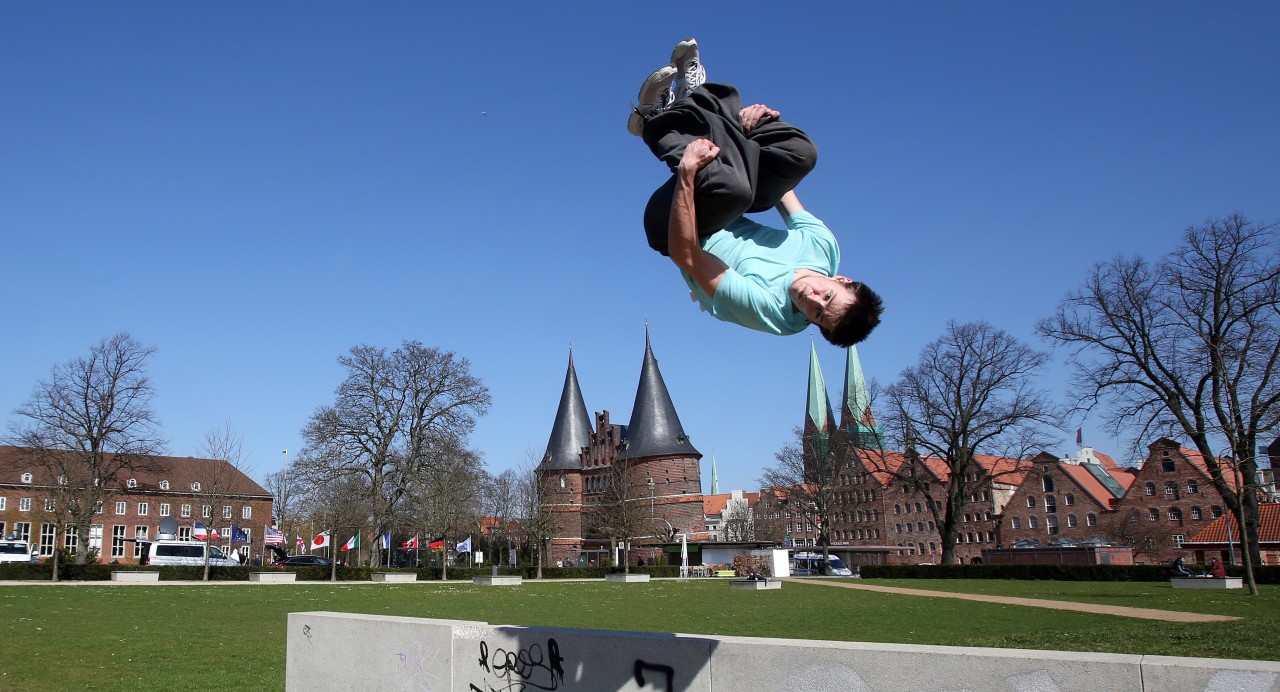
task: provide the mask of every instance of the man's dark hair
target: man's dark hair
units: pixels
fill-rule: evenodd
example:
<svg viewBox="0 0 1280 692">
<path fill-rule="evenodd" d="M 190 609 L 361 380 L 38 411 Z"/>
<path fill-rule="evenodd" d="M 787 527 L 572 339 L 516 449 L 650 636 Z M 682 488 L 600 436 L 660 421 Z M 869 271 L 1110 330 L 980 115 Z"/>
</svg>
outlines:
<svg viewBox="0 0 1280 692">
<path fill-rule="evenodd" d="M 820 328 L 822 335 L 832 344 L 842 347 L 848 347 L 863 341 L 879 323 L 883 307 L 881 299 L 876 293 L 863 283 L 855 281 L 848 285 L 848 289 L 856 298 L 854 305 L 844 312 L 832 329 Z"/>
</svg>

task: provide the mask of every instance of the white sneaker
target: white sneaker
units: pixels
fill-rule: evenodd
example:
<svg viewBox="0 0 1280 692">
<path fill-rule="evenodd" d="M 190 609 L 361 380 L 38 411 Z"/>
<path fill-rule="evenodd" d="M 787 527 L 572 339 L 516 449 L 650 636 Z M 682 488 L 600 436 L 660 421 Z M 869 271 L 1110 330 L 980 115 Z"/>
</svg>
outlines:
<svg viewBox="0 0 1280 692">
<path fill-rule="evenodd" d="M 668 64 L 659 68 L 644 81 L 638 95 L 639 105 L 634 106 L 628 120 L 628 131 L 635 136 L 641 136 L 645 119 L 649 115 L 666 109 L 674 101 L 672 91 L 672 81 L 676 76 L 677 70 L 674 65 Z"/>
<path fill-rule="evenodd" d="M 671 61 L 678 71 L 674 88 L 674 101 L 683 98 L 706 81 L 706 73 L 705 68 L 700 59 L 700 55 L 696 39 L 690 38 L 678 43 L 672 53 Z"/>
</svg>

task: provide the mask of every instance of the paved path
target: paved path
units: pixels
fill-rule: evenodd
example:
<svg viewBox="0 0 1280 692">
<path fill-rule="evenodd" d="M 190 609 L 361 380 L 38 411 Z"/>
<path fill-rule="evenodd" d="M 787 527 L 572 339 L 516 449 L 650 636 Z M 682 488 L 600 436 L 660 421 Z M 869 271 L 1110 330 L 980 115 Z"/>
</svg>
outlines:
<svg viewBox="0 0 1280 692">
<path fill-rule="evenodd" d="M 1234 621 L 1241 618 L 1232 616 L 1152 609 L 1044 599 L 947 592 L 919 589 L 884 586 L 841 581 L 784 578 L 783 580 L 798 583 L 854 589 L 904 595 L 958 599 L 982 602 L 1054 609 L 1183 623 L 1196 623 Z"/>
</svg>

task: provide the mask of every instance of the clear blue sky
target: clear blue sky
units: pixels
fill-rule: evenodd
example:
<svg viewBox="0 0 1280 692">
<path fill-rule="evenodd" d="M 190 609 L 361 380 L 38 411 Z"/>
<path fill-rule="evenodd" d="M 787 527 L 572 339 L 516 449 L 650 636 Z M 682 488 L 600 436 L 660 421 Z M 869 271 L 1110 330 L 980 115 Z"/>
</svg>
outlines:
<svg viewBox="0 0 1280 692">
<path fill-rule="evenodd" d="M 885 323 L 860 350 L 866 375 L 888 383 L 952 320 L 986 320 L 1036 344 L 1030 329 L 1097 262 L 1118 253 L 1158 255 L 1172 248 L 1186 226 L 1238 211 L 1256 220 L 1280 222 L 1280 9 L 1275 3 L 1105 2 L 591 3 L 9 3 L 0 4 L 0 280 L 5 328 L 0 344 L 0 422 L 6 423 L 53 364 L 84 354 L 91 342 L 124 330 L 157 350 L 150 369 L 171 454 L 194 454 L 203 431 L 227 421 L 244 437 L 256 478 L 279 468 L 312 410 L 330 401 L 342 375 L 335 358 L 355 344 L 395 345 L 410 338 L 464 355 L 492 391 L 494 405 L 472 440 L 496 472 L 546 448 L 571 344 L 588 409 L 628 420 L 642 361 L 646 326 L 684 427 L 703 453 L 718 460 L 722 490 L 751 487 L 803 417 L 810 341 L 816 338 L 830 388 L 838 391 L 844 355 L 812 332 L 789 339 L 758 334 L 700 315 L 670 263 L 645 247 L 640 210 L 666 171 L 624 127 L 639 84 L 681 38 L 698 37 L 711 80 L 729 82 L 810 132 L 821 150 L 821 162 L 797 193 L 842 241 L 844 273 L 872 284 L 886 299 Z M 1117 447 L 1085 423 L 1085 438 L 1105 452 Z M 1070 451 L 1078 421 L 1068 421 L 1058 454 Z M 1061 395 L 1060 372 L 1046 383 Z"/>
</svg>

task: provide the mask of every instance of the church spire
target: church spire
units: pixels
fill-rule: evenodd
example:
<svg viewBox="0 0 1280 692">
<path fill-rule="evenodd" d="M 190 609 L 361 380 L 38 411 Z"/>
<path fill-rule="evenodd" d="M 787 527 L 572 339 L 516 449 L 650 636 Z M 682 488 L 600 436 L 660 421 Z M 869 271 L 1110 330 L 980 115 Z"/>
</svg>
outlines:
<svg viewBox="0 0 1280 692">
<path fill-rule="evenodd" d="M 550 438 L 541 465 L 544 470 L 561 469 L 581 469 L 580 455 L 581 450 L 590 444 L 591 426 L 576 374 L 571 346 L 567 372 L 558 409 Z"/>
<path fill-rule="evenodd" d="M 849 433 L 855 446 L 864 449 L 881 449 L 882 427 L 877 425 L 872 410 L 869 392 L 855 345 L 847 348 L 844 394 L 841 414 L 840 427 Z"/>
<path fill-rule="evenodd" d="M 815 347 L 811 341 L 811 353 L 809 367 L 809 378 L 807 398 L 806 416 L 804 430 L 806 437 L 814 433 L 825 435 L 830 434 L 833 424 L 833 414 Z"/>
<path fill-rule="evenodd" d="M 682 427 L 652 351 L 648 330 L 646 325 L 645 351 L 640 379 L 627 433 L 626 447 L 623 456 L 634 458 L 651 456 L 678 455 L 702 457 L 700 453 L 692 446 Z"/>
</svg>

